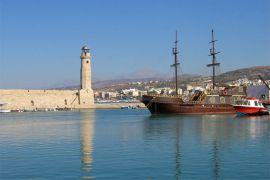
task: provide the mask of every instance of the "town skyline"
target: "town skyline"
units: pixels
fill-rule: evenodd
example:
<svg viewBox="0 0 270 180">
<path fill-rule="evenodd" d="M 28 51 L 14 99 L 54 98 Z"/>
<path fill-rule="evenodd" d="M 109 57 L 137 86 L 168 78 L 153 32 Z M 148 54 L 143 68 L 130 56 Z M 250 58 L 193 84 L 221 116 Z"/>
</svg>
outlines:
<svg viewBox="0 0 270 180">
<path fill-rule="evenodd" d="M 217 41 L 217 50 L 222 52 L 218 55 L 218 60 L 221 64 L 220 73 L 247 67 L 269 65 L 270 53 L 270 2 L 266 0 L 258 1 L 253 0 L 247 1 L 226 1 L 219 2 L 208 0 L 203 2 L 193 1 L 170 1 L 166 2 L 160 1 L 89 1 L 80 1 L 76 4 L 70 1 L 63 3 L 51 1 L 11 1 L 1 0 L 0 5 L 1 16 L 0 45 L 0 55 L 1 67 L 0 88 L 32 88 L 49 86 L 61 82 L 79 82 L 80 55 L 82 46 L 86 44 L 90 47 L 92 58 L 93 80 L 114 78 L 145 70 L 166 74 L 171 74 L 170 65 L 173 61 L 171 50 L 174 41 L 175 31 L 179 33 L 179 43 L 181 70 L 183 74 L 195 74 L 210 75 L 210 69 L 205 66 L 212 61 L 208 55 L 210 47 L 208 43 L 211 39 L 211 29 L 214 29 Z"/>
</svg>

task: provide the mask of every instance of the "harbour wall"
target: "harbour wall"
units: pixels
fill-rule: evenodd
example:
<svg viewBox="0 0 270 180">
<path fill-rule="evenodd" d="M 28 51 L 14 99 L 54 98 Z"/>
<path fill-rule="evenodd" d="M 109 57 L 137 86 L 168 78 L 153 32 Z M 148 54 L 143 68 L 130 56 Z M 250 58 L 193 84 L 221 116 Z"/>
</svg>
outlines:
<svg viewBox="0 0 270 180">
<path fill-rule="evenodd" d="M 18 90 L 1 89 L 0 92 L 0 101 L 8 104 L 4 108 L 13 109 L 24 109 L 47 108 L 94 108 L 93 94 L 93 90 L 87 90 L 83 89 L 79 90 Z"/>
<path fill-rule="evenodd" d="M 139 108 L 146 108 L 146 107 L 143 103 L 137 102 L 135 103 L 95 103 L 95 108 L 98 109 L 119 109 L 123 107 L 129 107 L 134 108 L 132 107 Z"/>
</svg>

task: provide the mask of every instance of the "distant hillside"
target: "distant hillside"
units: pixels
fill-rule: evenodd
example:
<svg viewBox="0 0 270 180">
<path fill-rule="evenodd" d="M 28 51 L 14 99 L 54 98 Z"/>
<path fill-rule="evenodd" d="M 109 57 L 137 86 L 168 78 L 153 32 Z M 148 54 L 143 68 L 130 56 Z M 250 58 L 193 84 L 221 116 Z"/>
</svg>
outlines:
<svg viewBox="0 0 270 180">
<path fill-rule="evenodd" d="M 154 77 L 140 78 L 135 78 L 119 79 L 109 80 L 93 82 L 93 89 L 100 89 L 109 87 L 114 86 L 118 86 L 127 87 L 127 84 L 133 82 L 145 82 L 154 81 L 167 82 L 172 80 L 173 79 L 168 76 L 152 76 Z M 197 79 L 201 77 L 200 75 L 184 74 L 180 76 L 179 79 L 182 82 L 189 82 L 193 80 L 193 79 Z M 162 83 L 163 85 L 165 84 L 163 83 Z"/>
<path fill-rule="evenodd" d="M 247 78 L 250 80 L 258 79 L 258 75 L 260 74 L 265 80 L 269 80 L 270 78 L 270 66 L 255 66 L 257 67 L 252 67 L 248 68 L 238 69 L 233 71 L 229 71 L 225 73 L 221 74 L 217 76 L 217 81 L 224 82 L 228 82 L 233 81 L 239 79 Z"/>
<path fill-rule="evenodd" d="M 114 88 L 112 89 L 131 88 L 142 88 L 143 84 L 142 85 L 130 84 L 132 82 L 140 82 L 159 81 L 159 83 L 151 84 L 146 84 L 149 85 L 159 87 L 163 86 L 174 87 L 174 80 L 173 78 L 166 75 L 161 76 L 153 75 L 151 78 L 149 74 L 144 78 L 143 79 L 140 75 L 137 79 L 134 75 L 132 79 L 124 75 L 125 78 L 110 80 L 106 80 L 93 82 L 93 88 L 94 90 L 103 89 L 109 89 Z M 258 74 L 259 74 L 266 80 L 270 80 L 270 66 L 256 66 L 258 67 L 253 67 L 240 69 L 232 71 L 227 72 L 219 75 L 216 78 L 217 82 L 221 82 L 224 83 L 240 79 L 247 78 L 251 80 L 258 79 Z M 184 86 L 186 84 L 201 84 L 199 83 L 206 80 L 210 80 L 212 78 L 209 76 L 205 76 L 190 74 L 183 74 L 181 75 L 180 75 L 178 79 L 179 79 L 180 85 Z M 65 86 L 62 88 L 56 88 L 59 89 L 78 89 L 79 85 L 77 86 Z"/>
<path fill-rule="evenodd" d="M 167 77 L 168 78 L 162 77 L 164 78 L 158 77 L 151 77 L 153 78 L 147 77 L 149 78 L 131 79 L 125 79 L 111 80 L 95 82 L 93 84 L 93 88 L 96 89 L 104 89 L 111 88 L 115 89 L 128 88 L 142 88 L 143 84 L 138 86 L 129 84 L 127 83 L 134 82 L 144 82 L 152 80 L 153 81 L 159 81 L 159 83 L 151 84 L 146 84 L 152 86 L 159 87 L 163 86 L 174 87 L 174 80 L 171 76 L 171 78 Z M 229 82 L 240 79 L 247 78 L 250 80 L 258 79 L 258 75 L 260 74 L 265 80 L 270 80 L 270 66 L 256 66 L 258 67 L 253 67 L 240 69 L 232 71 L 227 72 L 219 75 L 216 78 L 217 82 L 224 83 Z M 180 87 L 181 86 L 185 86 L 185 84 L 189 84 L 198 85 L 202 82 L 206 80 L 210 80 L 212 76 L 205 76 L 189 74 L 184 74 L 179 76 Z"/>
</svg>

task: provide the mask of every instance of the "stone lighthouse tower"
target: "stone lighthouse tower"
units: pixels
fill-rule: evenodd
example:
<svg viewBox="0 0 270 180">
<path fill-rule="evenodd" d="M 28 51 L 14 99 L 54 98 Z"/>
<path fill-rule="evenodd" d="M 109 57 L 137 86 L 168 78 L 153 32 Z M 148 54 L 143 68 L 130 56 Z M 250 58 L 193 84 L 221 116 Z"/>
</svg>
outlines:
<svg viewBox="0 0 270 180">
<path fill-rule="evenodd" d="M 83 46 L 80 58 L 81 58 L 81 72 L 80 83 L 81 81 L 80 87 L 81 85 L 79 92 L 79 103 L 82 108 L 92 108 L 94 104 L 93 92 L 92 88 L 91 73 L 91 59 L 90 50 L 87 46 Z"/>
<path fill-rule="evenodd" d="M 82 48 L 82 52 L 80 57 L 81 59 L 81 89 L 91 89 L 91 63 L 90 58 L 91 60 L 90 50 L 87 46 L 83 46 Z"/>
</svg>

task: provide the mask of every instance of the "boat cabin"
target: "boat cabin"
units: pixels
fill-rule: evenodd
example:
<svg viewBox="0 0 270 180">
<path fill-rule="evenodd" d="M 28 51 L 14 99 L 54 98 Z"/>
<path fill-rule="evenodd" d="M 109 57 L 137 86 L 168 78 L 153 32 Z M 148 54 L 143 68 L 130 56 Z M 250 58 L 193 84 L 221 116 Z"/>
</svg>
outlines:
<svg viewBox="0 0 270 180">
<path fill-rule="evenodd" d="M 236 101 L 235 104 L 237 106 L 244 106 L 255 107 L 262 108 L 264 107 L 261 101 L 255 98 L 251 97 L 252 98 L 248 98 Z"/>
</svg>

